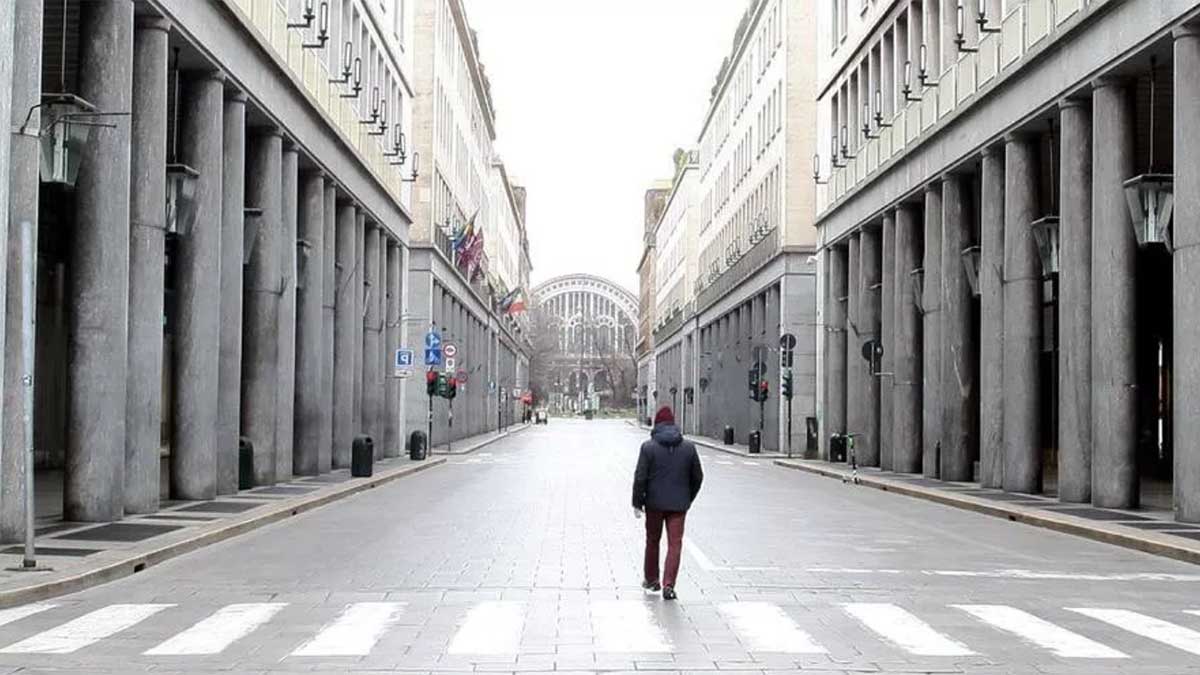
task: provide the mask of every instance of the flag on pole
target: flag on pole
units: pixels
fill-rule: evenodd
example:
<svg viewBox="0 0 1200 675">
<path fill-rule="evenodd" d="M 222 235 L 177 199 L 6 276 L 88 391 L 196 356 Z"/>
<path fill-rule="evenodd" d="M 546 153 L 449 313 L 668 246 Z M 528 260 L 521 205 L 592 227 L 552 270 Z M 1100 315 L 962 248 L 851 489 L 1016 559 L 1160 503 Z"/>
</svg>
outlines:
<svg viewBox="0 0 1200 675">
<path fill-rule="evenodd" d="M 517 287 L 502 297 L 497 304 L 497 309 L 502 312 L 507 312 L 517 299 L 521 293 L 521 288 Z"/>
</svg>

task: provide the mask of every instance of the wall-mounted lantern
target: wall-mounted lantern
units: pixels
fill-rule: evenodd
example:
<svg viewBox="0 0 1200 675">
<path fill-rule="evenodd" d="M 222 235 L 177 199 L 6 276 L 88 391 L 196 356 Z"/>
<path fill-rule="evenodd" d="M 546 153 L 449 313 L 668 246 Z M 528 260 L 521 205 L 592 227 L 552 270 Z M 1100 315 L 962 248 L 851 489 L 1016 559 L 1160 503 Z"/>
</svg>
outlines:
<svg viewBox="0 0 1200 675">
<path fill-rule="evenodd" d="M 961 256 L 965 274 L 973 296 L 976 297 L 981 297 L 980 275 L 981 261 L 981 250 L 980 246 L 976 245 L 962 249 Z"/>
<path fill-rule="evenodd" d="M 316 17 L 314 4 L 314 0 L 305 0 L 304 7 L 304 11 L 301 17 L 303 21 L 297 22 L 288 22 L 286 27 L 291 28 L 305 29 L 310 28 Z"/>
<path fill-rule="evenodd" d="M 958 0 L 956 10 L 956 35 L 955 42 L 960 53 L 974 53 L 978 52 L 978 48 L 965 46 L 966 42 L 965 35 L 965 15 L 964 0 Z"/>
<path fill-rule="evenodd" d="M 878 129 L 891 128 L 893 123 L 885 121 L 883 110 L 883 101 L 881 89 L 877 88 L 875 94 L 875 113 L 874 118 Z"/>
<path fill-rule="evenodd" d="M 815 153 L 813 156 L 813 180 L 815 185 L 824 185 L 828 184 L 828 179 L 821 179 L 821 159 L 819 153 Z"/>
<path fill-rule="evenodd" d="M 977 0 L 977 15 L 976 22 L 979 28 L 980 34 L 1000 33 L 1002 29 L 998 26 L 990 25 L 988 16 L 987 7 L 988 0 Z"/>
<path fill-rule="evenodd" d="M 245 266 L 250 263 L 251 256 L 259 238 L 263 216 L 263 209 L 255 207 L 245 207 L 243 213 L 244 217 L 243 238 L 243 260 Z"/>
<path fill-rule="evenodd" d="M 340 77 L 336 78 L 332 78 L 327 81 L 331 84 L 348 84 L 353 72 L 353 43 L 350 41 L 346 41 L 343 48 Z"/>
<path fill-rule="evenodd" d="M 326 45 L 329 39 L 329 5 L 328 0 L 326 0 L 321 3 L 319 10 L 319 18 L 318 31 L 315 42 L 310 43 L 306 42 L 301 44 L 302 49 L 323 49 Z M 311 26 L 311 3 L 310 1 L 305 18 L 307 22 L 306 29 Z"/>
<path fill-rule="evenodd" d="M 389 161 L 389 165 L 396 166 L 403 165 L 407 159 L 406 137 L 399 124 L 395 122 L 392 126 L 394 132 L 393 139 L 392 150 L 383 152 L 383 157 L 396 158 L 395 161 Z"/>
<path fill-rule="evenodd" d="M 913 89 L 911 85 L 912 81 L 912 60 L 906 60 L 904 64 L 903 79 L 903 87 L 902 91 L 905 97 L 906 102 L 917 102 L 922 100 L 922 96 L 913 94 Z"/>
<path fill-rule="evenodd" d="M 190 233 L 196 217 L 195 196 L 200 175 L 198 171 L 178 161 L 179 112 L 181 107 L 179 57 L 179 48 L 175 48 L 172 68 L 174 77 L 173 92 L 174 101 L 170 160 L 166 167 L 166 184 L 165 227 L 168 233 L 178 236 L 186 236 Z"/>
<path fill-rule="evenodd" d="M 926 43 L 922 43 L 919 48 L 918 52 L 919 60 L 919 72 L 918 77 L 923 88 L 938 84 L 936 80 L 930 80 L 928 69 L 928 51 Z"/>
<path fill-rule="evenodd" d="M 923 302 L 923 287 L 924 271 L 923 266 L 910 271 L 910 278 L 913 290 L 913 303 L 917 310 L 923 314 L 925 310 Z"/>
<path fill-rule="evenodd" d="M 412 154 L 412 161 L 411 174 L 410 178 L 402 178 L 401 181 L 405 183 L 415 183 L 419 176 L 420 153 L 414 151 Z"/>
<path fill-rule="evenodd" d="M 40 162 L 41 181 L 74 187 L 78 177 L 82 153 L 90 140 L 92 128 L 99 125 L 90 119 L 97 115 L 94 105 L 74 94 L 44 94 L 40 107 L 45 121 L 40 136 L 41 151 Z M 31 109 L 28 118 L 33 118 Z"/>
<path fill-rule="evenodd" d="M 362 89 L 362 62 L 361 57 L 355 57 L 353 61 L 352 74 L 353 84 L 349 93 L 338 94 L 340 99 L 357 99 L 361 93 Z M 349 73 L 345 73 L 348 75 L 347 80 L 350 80 Z"/>
<path fill-rule="evenodd" d="M 1139 175 L 1125 182 L 1124 187 L 1127 202 L 1138 245 L 1144 247 L 1152 245 L 1163 245 L 1170 251 L 1172 247 L 1172 235 L 1171 224 L 1173 213 L 1173 174 L 1150 174 Z"/>
<path fill-rule="evenodd" d="M 836 169 L 844 167 L 845 165 L 839 161 L 839 142 L 838 133 L 835 132 L 832 136 L 831 151 L 831 160 L 832 168 Z"/>
<path fill-rule="evenodd" d="M 1044 276 L 1056 275 L 1059 271 L 1060 231 L 1060 222 L 1058 216 L 1047 216 L 1031 223 L 1031 228 L 1037 247 L 1042 266 Z"/>
<path fill-rule="evenodd" d="M 305 288 L 305 281 L 307 277 L 307 270 L 310 260 L 313 248 L 312 243 L 304 239 L 298 239 L 296 242 L 296 288 L 299 290 Z"/>
<path fill-rule="evenodd" d="M 878 138 L 878 134 L 872 134 L 870 122 L 871 118 L 870 102 L 863 102 L 863 125 L 862 129 L 865 139 L 870 140 Z"/>
</svg>

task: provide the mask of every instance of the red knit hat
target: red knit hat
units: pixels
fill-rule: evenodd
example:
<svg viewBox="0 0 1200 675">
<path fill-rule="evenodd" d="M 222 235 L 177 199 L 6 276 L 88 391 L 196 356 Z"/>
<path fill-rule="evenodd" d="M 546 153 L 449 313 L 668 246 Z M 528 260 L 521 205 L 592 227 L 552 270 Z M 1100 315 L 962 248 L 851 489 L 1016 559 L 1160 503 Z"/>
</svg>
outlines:
<svg viewBox="0 0 1200 675">
<path fill-rule="evenodd" d="M 675 420 L 673 412 L 669 406 L 662 406 L 657 412 L 654 418 L 654 425 L 665 424 L 674 424 Z"/>
</svg>

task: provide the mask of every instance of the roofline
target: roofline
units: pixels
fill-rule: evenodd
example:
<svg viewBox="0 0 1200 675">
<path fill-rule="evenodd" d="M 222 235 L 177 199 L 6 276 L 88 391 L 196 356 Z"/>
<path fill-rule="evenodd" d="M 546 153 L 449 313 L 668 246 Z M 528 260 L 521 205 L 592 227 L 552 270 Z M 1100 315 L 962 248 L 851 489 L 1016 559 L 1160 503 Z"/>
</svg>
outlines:
<svg viewBox="0 0 1200 675">
<path fill-rule="evenodd" d="M 717 108 L 725 95 L 735 70 L 734 66 L 740 62 L 748 46 L 749 39 L 760 19 L 768 0 L 753 0 L 755 4 L 752 13 L 752 18 L 741 40 L 734 50 L 730 66 L 721 82 L 716 96 L 714 96 L 705 117 L 700 133 L 697 138 L 698 143 L 704 136 Z"/>
<path fill-rule="evenodd" d="M 484 118 L 492 141 L 496 141 L 495 112 L 491 98 L 487 91 L 483 86 L 482 77 L 482 63 L 471 35 L 471 29 L 462 0 L 447 0 L 464 48 L 471 74 L 471 80 L 481 105 L 485 111 Z"/>
</svg>

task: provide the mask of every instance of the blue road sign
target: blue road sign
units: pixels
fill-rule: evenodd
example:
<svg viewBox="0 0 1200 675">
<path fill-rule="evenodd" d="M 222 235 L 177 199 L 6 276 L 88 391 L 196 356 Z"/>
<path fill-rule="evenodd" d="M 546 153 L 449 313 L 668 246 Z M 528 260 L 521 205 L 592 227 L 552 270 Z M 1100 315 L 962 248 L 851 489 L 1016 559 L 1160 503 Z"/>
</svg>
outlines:
<svg viewBox="0 0 1200 675">
<path fill-rule="evenodd" d="M 430 331 L 425 335 L 425 339 L 424 343 L 427 350 L 436 350 L 440 351 L 442 343 L 441 335 L 436 331 Z"/>
<path fill-rule="evenodd" d="M 436 349 L 425 349 L 425 365 L 430 366 L 440 366 L 442 362 L 442 352 L 440 348 Z"/>
<path fill-rule="evenodd" d="M 395 355 L 395 367 L 398 368 L 410 367 L 413 365 L 414 355 L 412 349 L 405 349 L 397 349 Z"/>
</svg>

